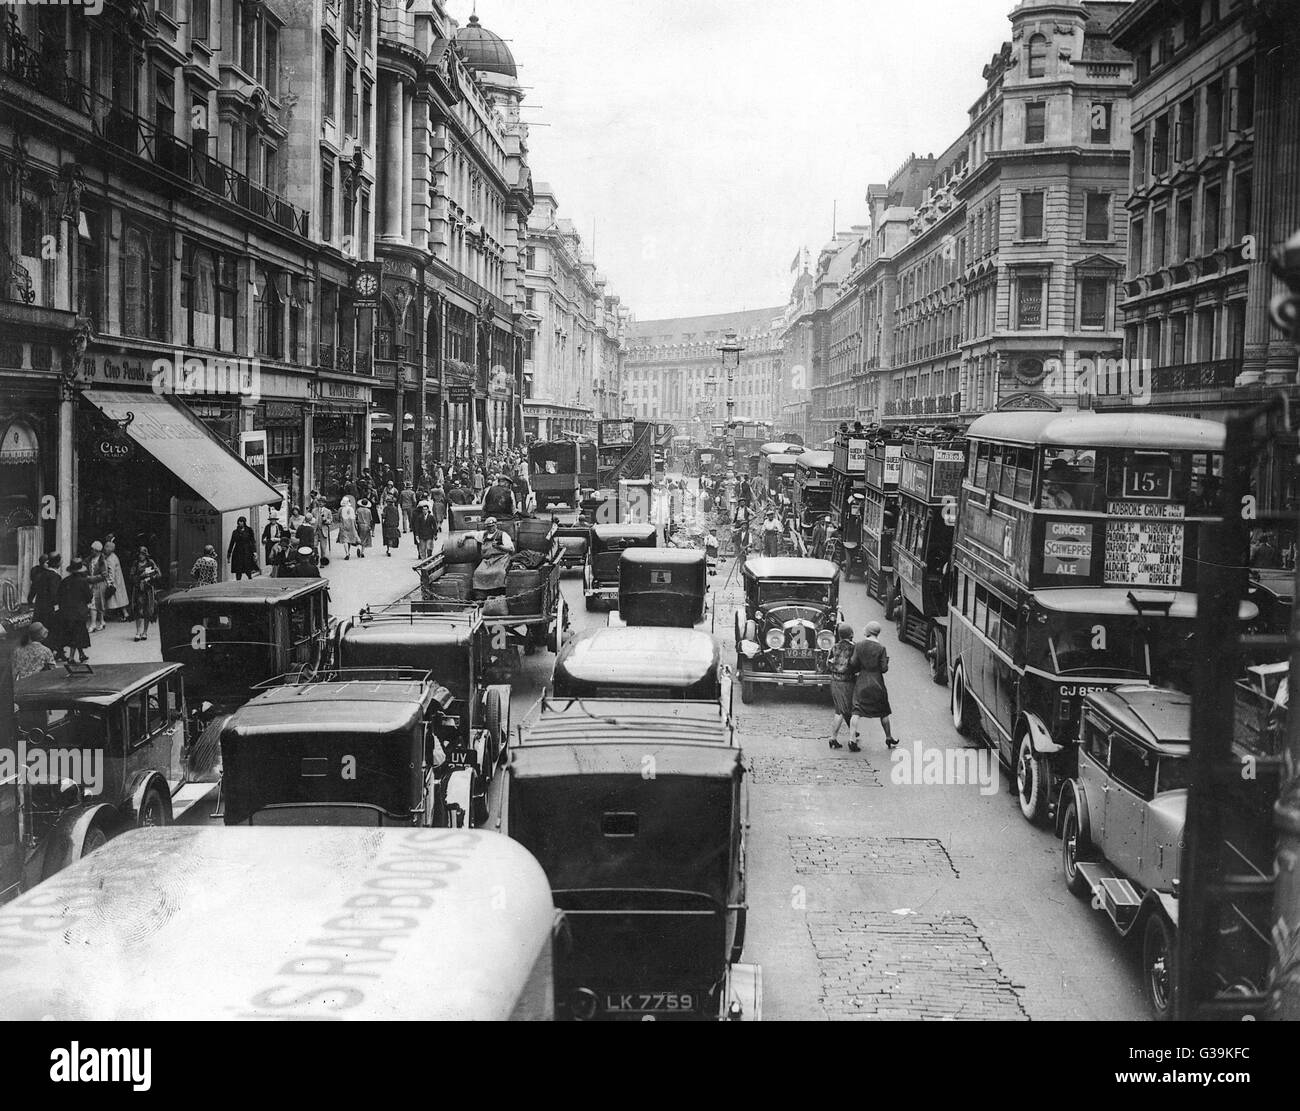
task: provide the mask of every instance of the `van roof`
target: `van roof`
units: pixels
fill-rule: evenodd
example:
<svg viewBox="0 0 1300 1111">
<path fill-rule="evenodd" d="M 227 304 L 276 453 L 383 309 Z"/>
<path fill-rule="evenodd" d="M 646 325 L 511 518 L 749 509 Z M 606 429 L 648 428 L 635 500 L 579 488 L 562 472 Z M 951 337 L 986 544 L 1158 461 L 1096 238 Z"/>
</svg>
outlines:
<svg viewBox="0 0 1300 1111">
<path fill-rule="evenodd" d="M 174 827 L 128 831 L 0 910 L 0 1013 L 11 1019 L 74 1021 L 240 1019 L 507 1019 L 526 990 L 531 972 L 548 945 L 555 910 L 544 870 L 523 846 L 497 833 L 471 830 L 299 827 Z M 400 889 L 408 895 L 400 912 L 372 904 Z M 373 948 L 358 948 L 361 937 L 372 939 Z"/>
</svg>

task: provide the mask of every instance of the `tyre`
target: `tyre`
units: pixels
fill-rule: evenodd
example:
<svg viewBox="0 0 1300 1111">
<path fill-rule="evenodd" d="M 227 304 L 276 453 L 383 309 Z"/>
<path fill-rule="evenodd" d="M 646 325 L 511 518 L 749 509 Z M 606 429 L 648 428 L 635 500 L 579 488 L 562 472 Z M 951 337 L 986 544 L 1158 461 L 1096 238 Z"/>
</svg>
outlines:
<svg viewBox="0 0 1300 1111">
<path fill-rule="evenodd" d="M 1158 1021 L 1166 1021 L 1171 1017 L 1173 988 L 1175 977 L 1176 946 L 1173 931 L 1165 916 L 1158 911 L 1152 911 L 1148 917 L 1143 936 L 1143 964 L 1144 986 L 1153 1017 Z"/>
<path fill-rule="evenodd" d="M 908 604 L 906 598 L 895 594 L 893 598 L 898 640 L 902 644 L 907 643 L 907 631 L 909 616 Z"/>
<path fill-rule="evenodd" d="M 933 683 L 941 686 L 946 685 L 948 679 L 946 653 L 946 635 L 943 629 L 936 625 L 928 624 L 926 640 L 926 650 L 931 678 Z"/>
<path fill-rule="evenodd" d="M 170 816 L 168 802 L 157 788 L 151 787 L 146 790 L 135 818 L 135 824 L 136 828 L 164 827 L 170 824 Z"/>
<path fill-rule="evenodd" d="M 742 703 L 747 705 L 753 702 L 755 695 L 755 684 L 749 680 L 742 679 L 741 684 L 741 699 Z"/>
<path fill-rule="evenodd" d="M 1062 823 L 1062 866 L 1067 888 L 1071 894 L 1081 898 L 1086 897 L 1091 889 L 1089 883 L 1078 868 L 1079 862 L 1090 860 L 1090 848 L 1082 832 L 1077 799 L 1071 796 L 1065 807 Z"/>
<path fill-rule="evenodd" d="M 898 616 L 905 605 L 905 600 L 901 597 L 901 592 L 895 590 L 888 593 L 885 605 L 885 617 L 886 621 L 899 620 L 899 636 L 901 640 L 906 623 Z M 870 586 L 867 591 L 871 593 Z"/>
<path fill-rule="evenodd" d="M 87 833 L 81 844 L 78 860 L 83 858 L 105 845 L 108 839 L 107 834 L 101 826 L 95 824 Z"/>
<path fill-rule="evenodd" d="M 491 774 L 490 769 L 498 764 L 505 749 L 506 740 L 502 733 L 503 723 L 507 720 L 508 708 L 503 708 L 501 691 L 495 687 L 490 687 L 486 693 L 484 702 L 485 718 L 485 726 L 489 734 L 489 744 L 486 763 L 490 766 L 484 769 L 485 776 Z"/>
<path fill-rule="evenodd" d="M 588 612 L 595 612 L 596 606 L 594 596 L 588 595 L 585 598 L 585 607 Z"/>
<path fill-rule="evenodd" d="M 974 708 L 966 688 L 966 677 L 960 662 L 953 674 L 950 696 L 950 709 L 954 728 L 963 736 L 970 737 L 974 736 L 976 724 Z"/>
<path fill-rule="evenodd" d="M 1019 738 L 1016 749 L 1015 774 L 1015 786 L 1017 797 L 1022 813 L 1031 823 L 1042 826 L 1046 822 L 1050 791 L 1049 783 L 1050 773 L 1045 760 L 1038 757 L 1034 750 L 1030 735 L 1026 730 Z"/>
</svg>

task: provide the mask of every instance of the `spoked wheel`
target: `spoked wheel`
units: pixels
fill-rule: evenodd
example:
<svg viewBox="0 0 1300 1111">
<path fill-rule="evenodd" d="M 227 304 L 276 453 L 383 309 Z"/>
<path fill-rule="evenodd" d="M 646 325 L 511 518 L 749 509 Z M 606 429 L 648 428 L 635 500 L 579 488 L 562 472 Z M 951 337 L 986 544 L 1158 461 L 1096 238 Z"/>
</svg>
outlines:
<svg viewBox="0 0 1300 1111">
<path fill-rule="evenodd" d="M 1025 731 L 1020 738 L 1016 750 L 1015 782 L 1017 795 L 1022 814 L 1035 825 L 1045 824 L 1048 810 L 1049 784 L 1049 773 L 1046 762 L 1035 753 L 1029 733 Z"/>
<path fill-rule="evenodd" d="M 1171 1017 L 1173 984 L 1175 979 L 1175 948 L 1173 932 L 1164 916 L 1157 912 L 1151 912 L 1144 930 L 1143 947 L 1143 968 L 1147 997 L 1156 1021 L 1165 1021 Z"/>
<path fill-rule="evenodd" d="M 103 828 L 97 825 L 88 831 L 81 845 L 80 858 L 84 858 L 103 846 L 107 843 L 107 834 Z"/>
<path fill-rule="evenodd" d="M 931 623 L 927 628 L 926 643 L 926 651 L 932 682 L 938 685 L 946 685 L 948 679 L 946 653 L 946 634 L 942 628 Z"/>
<path fill-rule="evenodd" d="M 160 792 L 155 789 L 151 788 L 145 794 L 136 817 L 136 828 L 164 827 L 170 824 L 170 818 L 166 802 Z"/>
<path fill-rule="evenodd" d="M 966 687 L 966 675 L 960 663 L 953 674 L 950 696 L 950 710 L 954 728 L 963 736 L 970 737 L 974 735 L 976 722 L 974 709 Z"/>
<path fill-rule="evenodd" d="M 1089 893 L 1090 885 L 1078 867 L 1080 860 L 1086 861 L 1090 850 L 1081 828 L 1077 799 L 1071 798 L 1066 807 L 1062 822 L 1062 867 L 1068 890 L 1077 897 L 1084 897 Z"/>
</svg>

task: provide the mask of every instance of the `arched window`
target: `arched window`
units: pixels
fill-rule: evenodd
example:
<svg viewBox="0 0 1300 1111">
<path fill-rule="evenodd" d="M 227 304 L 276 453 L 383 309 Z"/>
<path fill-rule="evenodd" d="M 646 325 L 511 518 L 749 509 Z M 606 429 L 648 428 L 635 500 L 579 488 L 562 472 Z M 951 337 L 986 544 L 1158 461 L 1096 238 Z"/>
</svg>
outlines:
<svg viewBox="0 0 1300 1111">
<path fill-rule="evenodd" d="M 1041 34 L 1035 34 L 1029 39 L 1028 48 L 1028 78 L 1040 78 L 1046 76 L 1046 71 L 1048 44 L 1047 38 Z"/>
</svg>

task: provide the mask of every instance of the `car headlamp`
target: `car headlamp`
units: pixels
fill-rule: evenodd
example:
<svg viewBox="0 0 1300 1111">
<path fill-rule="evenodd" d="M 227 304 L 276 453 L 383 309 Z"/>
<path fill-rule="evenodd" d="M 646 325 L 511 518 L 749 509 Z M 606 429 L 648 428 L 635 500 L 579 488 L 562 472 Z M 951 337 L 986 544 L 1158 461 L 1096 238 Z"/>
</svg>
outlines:
<svg viewBox="0 0 1300 1111">
<path fill-rule="evenodd" d="M 829 652 L 834 647 L 835 641 L 835 634 L 827 630 L 818 634 L 816 642 L 818 650 L 825 652 Z"/>
<path fill-rule="evenodd" d="M 783 631 L 779 628 L 770 628 L 765 636 L 765 642 L 770 649 L 779 649 L 783 647 L 785 642 L 785 636 Z"/>
</svg>

